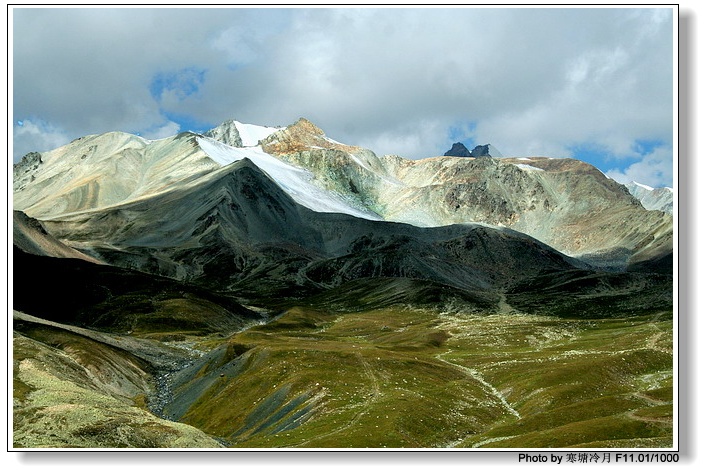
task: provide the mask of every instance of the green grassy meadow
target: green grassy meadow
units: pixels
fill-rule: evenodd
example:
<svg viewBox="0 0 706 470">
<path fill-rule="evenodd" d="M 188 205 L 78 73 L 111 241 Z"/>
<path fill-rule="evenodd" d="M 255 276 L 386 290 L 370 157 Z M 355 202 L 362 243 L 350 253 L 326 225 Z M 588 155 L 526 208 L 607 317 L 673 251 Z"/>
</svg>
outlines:
<svg viewBox="0 0 706 470">
<path fill-rule="evenodd" d="M 209 352 L 194 369 L 174 378 L 174 403 L 166 408 L 177 418 L 234 447 L 378 448 L 435 447 L 555 448 L 572 447 L 628 448 L 633 447 L 671 447 L 673 427 L 672 312 L 641 317 L 582 320 L 508 313 L 488 315 L 444 314 L 436 309 L 392 307 L 346 313 L 295 307 L 268 324 L 256 326 L 224 339 L 203 339 L 194 347 Z"/>
</svg>

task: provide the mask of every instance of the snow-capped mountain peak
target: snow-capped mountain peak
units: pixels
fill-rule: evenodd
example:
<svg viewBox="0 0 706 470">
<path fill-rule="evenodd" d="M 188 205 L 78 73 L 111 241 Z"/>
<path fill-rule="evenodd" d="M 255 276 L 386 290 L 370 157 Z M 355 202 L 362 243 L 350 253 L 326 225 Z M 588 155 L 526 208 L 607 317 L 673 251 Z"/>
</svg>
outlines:
<svg viewBox="0 0 706 470">
<path fill-rule="evenodd" d="M 268 127 L 242 123 L 235 120 L 235 125 L 241 137 L 243 147 L 252 147 L 258 145 L 259 141 L 263 140 L 283 128 L 277 127 Z"/>
<path fill-rule="evenodd" d="M 633 181 L 625 185 L 629 192 L 648 210 L 659 210 L 671 214 L 673 213 L 673 189 L 666 187 L 656 188 Z"/>
<path fill-rule="evenodd" d="M 323 189 L 312 183 L 314 176 L 309 170 L 292 165 L 269 154 L 264 152 L 260 146 L 233 147 L 210 138 L 197 137 L 197 141 L 200 147 L 211 159 L 224 166 L 247 158 L 268 175 L 288 194 L 298 203 L 317 212 L 326 212 L 343 213 L 370 220 L 381 220 L 380 216 L 371 211 L 355 207 L 341 196 L 334 192 Z"/>
<path fill-rule="evenodd" d="M 368 149 L 334 141 L 307 119 L 302 119 L 282 129 L 228 121 L 202 135 L 186 133 L 151 143 L 127 134 L 114 133 L 80 139 L 65 147 L 28 158 L 13 169 L 13 207 L 41 220 L 112 210 L 166 194 L 180 194 L 206 184 L 235 168 L 229 166 L 246 159 L 268 176 L 291 200 L 314 212 L 341 213 L 368 220 L 380 220 L 422 227 L 436 227 L 473 223 L 484 223 L 522 232 L 569 255 L 585 257 L 597 252 L 602 265 L 622 267 L 625 263 L 624 247 L 638 247 L 648 235 L 671 232 L 671 191 L 661 188 L 649 190 L 645 185 L 632 185 L 635 191 L 663 198 L 667 206 L 654 207 L 641 198 L 646 209 L 658 208 L 667 214 L 641 208 L 621 184 L 606 178 L 594 167 L 578 160 L 542 158 L 487 158 L 500 154 L 488 143 L 477 158 L 435 157 L 416 161 L 394 156 L 378 157 Z M 655 237 L 657 250 L 668 246 L 668 239 Z M 630 223 L 614 224 L 618 215 Z M 582 237 L 588 229 L 601 235 Z M 570 181 L 571 194 L 566 189 Z"/>
<path fill-rule="evenodd" d="M 227 120 L 215 128 L 205 133 L 205 136 L 212 138 L 233 147 L 254 147 L 261 141 L 283 128 L 262 126 L 243 123 L 236 120 Z"/>
<path fill-rule="evenodd" d="M 632 181 L 631 184 L 632 184 L 639 187 L 649 191 L 653 191 L 655 189 L 652 187 L 638 182 Z"/>
</svg>

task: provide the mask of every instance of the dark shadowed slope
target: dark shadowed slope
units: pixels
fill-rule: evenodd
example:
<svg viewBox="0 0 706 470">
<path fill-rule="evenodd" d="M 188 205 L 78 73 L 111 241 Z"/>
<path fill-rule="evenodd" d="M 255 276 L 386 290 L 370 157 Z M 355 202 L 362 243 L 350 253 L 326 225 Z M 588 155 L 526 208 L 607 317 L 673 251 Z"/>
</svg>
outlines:
<svg viewBox="0 0 706 470">
<path fill-rule="evenodd" d="M 530 237 L 514 231 L 473 224 L 423 228 L 405 224 L 367 220 L 346 215 L 316 212 L 299 205 L 252 162 L 244 160 L 224 168 L 206 183 L 103 211 L 93 211 L 55 219 L 45 222 L 57 236 L 76 246 L 90 246 L 88 253 L 110 263 L 251 295 L 272 295 L 303 296 L 363 278 L 401 278 L 427 280 L 472 291 L 500 289 L 526 277 L 585 266 Z"/>
<path fill-rule="evenodd" d="M 260 319 L 260 315 L 243 307 L 232 298 L 184 283 L 116 267 L 98 265 L 81 260 L 44 257 L 28 254 L 17 248 L 13 251 L 14 270 L 13 295 L 14 309 L 39 317 L 62 323 L 122 333 L 199 333 L 236 331 L 248 322 Z"/>
</svg>

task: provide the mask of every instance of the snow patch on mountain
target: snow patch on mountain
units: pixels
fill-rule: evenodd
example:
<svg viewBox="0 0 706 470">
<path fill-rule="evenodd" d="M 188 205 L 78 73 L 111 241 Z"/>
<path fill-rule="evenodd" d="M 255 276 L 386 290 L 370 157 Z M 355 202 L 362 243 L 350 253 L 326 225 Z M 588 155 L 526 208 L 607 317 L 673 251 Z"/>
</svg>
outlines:
<svg viewBox="0 0 706 470">
<path fill-rule="evenodd" d="M 327 136 L 323 136 L 323 138 L 327 141 L 336 145 L 345 146 L 347 145 L 333 139 Z"/>
<path fill-rule="evenodd" d="M 633 184 L 638 187 L 642 188 L 648 191 L 653 191 L 654 189 L 653 187 L 633 181 L 632 184 Z"/>
<path fill-rule="evenodd" d="M 259 141 L 264 139 L 284 128 L 272 127 L 268 127 L 242 123 L 235 120 L 235 124 L 241 139 L 243 147 L 252 147 L 258 145 Z"/>
<path fill-rule="evenodd" d="M 629 192 L 648 210 L 659 210 L 671 214 L 673 213 L 673 189 L 668 187 L 656 188 L 640 183 L 633 181 L 625 185 Z"/>
<path fill-rule="evenodd" d="M 541 168 L 540 168 L 527 164 L 513 164 L 517 167 L 523 170 L 530 171 L 545 171 Z"/>
<path fill-rule="evenodd" d="M 291 165 L 264 152 L 260 146 L 255 146 L 240 148 L 232 147 L 212 139 L 198 136 L 197 140 L 202 150 L 214 161 L 224 166 L 247 158 L 267 174 L 288 194 L 298 203 L 316 212 L 341 213 L 370 220 L 383 220 L 379 215 L 369 211 L 355 207 L 341 195 L 321 188 L 312 183 L 314 176 L 310 171 Z"/>
</svg>

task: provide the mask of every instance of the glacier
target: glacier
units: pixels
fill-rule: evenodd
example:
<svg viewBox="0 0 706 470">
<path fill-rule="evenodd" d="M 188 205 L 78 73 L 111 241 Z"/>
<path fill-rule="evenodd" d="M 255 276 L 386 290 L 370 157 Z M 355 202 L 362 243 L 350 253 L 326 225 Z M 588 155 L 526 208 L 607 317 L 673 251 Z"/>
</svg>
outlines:
<svg viewBox="0 0 706 470">
<path fill-rule="evenodd" d="M 260 146 L 255 146 L 239 148 L 232 147 L 207 137 L 197 137 L 198 144 L 205 153 L 214 161 L 223 166 L 245 159 L 248 159 L 266 173 L 269 177 L 298 203 L 316 212 L 340 213 L 370 220 L 383 220 L 381 216 L 371 211 L 356 208 L 342 196 L 336 193 L 322 189 L 312 183 L 313 175 L 310 171 L 289 164 L 264 152 Z"/>
</svg>

